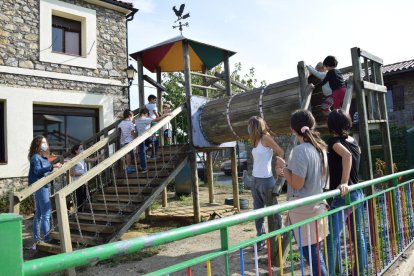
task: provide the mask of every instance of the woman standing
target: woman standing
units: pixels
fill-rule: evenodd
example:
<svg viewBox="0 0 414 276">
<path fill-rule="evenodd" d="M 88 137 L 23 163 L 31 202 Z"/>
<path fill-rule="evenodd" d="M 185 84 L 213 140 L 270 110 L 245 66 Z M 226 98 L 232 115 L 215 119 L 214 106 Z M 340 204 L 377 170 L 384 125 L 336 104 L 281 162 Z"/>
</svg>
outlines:
<svg viewBox="0 0 414 276">
<path fill-rule="evenodd" d="M 29 151 L 28 158 L 30 162 L 30 166 L 28 178 L 28 182 L 29 186 L 40 179 L 50 174 L 53 170 L 53 168 L 59 168 L 62 166 L 59 162 L 53 165 L 48 161 L 49 149 L 48 142 L 44 136 L 39 135 L 32 140 Z M 50 227 L 50 218 L 51 208 L 49 188 L 50 182 L 35 192 L 34 199 L 35 197 L 35 214 L 33 220 L 33 236 L 35 243 L 31 249 L 36 249 L 36 244 L 41 241 L 40 232 L 42 232 L 44 242 L 48 242 L 50 239 L 49 235 Z"/>
<path fill-rule="evenodd" d="M 334 198 L 331 204 L 331 210 L 345 205 L 345 196 L 348 192 L 349 185 L 358 184 L 358 171 L 360 160 L 360 149 L 352 137 L 348 136 L 349 131 L 352 125 L 351 118 L 341 110 L 332 110 L 328 117 L 328 128 L 332 136 L 328 141 L 328 160 L 330 175 L 330 190 L 340 189 L 341 195 Z M 330 275 L 335 275 L 333 274 L 337 259 L 339 257 L 340 237 L 342 230 L 343 221 L 347 221 L 348 215 L 351 215 L 350 224 L 350 234 L 354 246 L 357 242 L 359 275 L 365 275 L 365 270 L 367 259 L 367 255 L 363 227 L 363 214 L 360 206 L 358 204 L 355 208 L 355 217 L 356 225 L 352 217 L 352 210 L 348 213 L 348 211 L 335 213 L 331 217 L 330 230 L 330 234 L 327 239 L 329 262 L 329 269 Z M 351 202 L 363 199 L 364 197 L 362 190 L 357 190 L 350 193 L 350 200 Z M 357 268 L 355 264 L 354 268 L 355 274 Z M 356 238 L 355 240 L 354 229 L 356 233 Z"/>
<path fill-rule="evenodd" d="M 326 161 L 326 145 L 315 130 L 315 120 L 310 111 L 304 110 L 296 110 L 291 117 L 291 128 L 294 135 L 296 135 L 299 145 L 293 148 L 287 167 L 281 166 L 277 168 L 277 175 L 285 177 L 288 184 L 288 201 L 303 198 L 322 193 L 325 183 L 324 179 L 327 173 Z M 307 225 L 301 226 L 301 235 L 299 235 L 299 228 L 295 228 L 294 235 L 297 243 L 301 246 L 304 257 L 311 266 L 313 275 L 327 275 L 323 254 L 321 254 L 319 242 L 323 240 L 328 232 L 328 222 L 322 219 Z M 299 207 L 288 212 L 287 224 L 294 224 L 308 218 L 318 215 L 327 211 L 327 205 L 325 201 L 321 201 L 313 204 Z"/>
<path fill-rule="evenodd" d="M 254 116 L 248 120 L 248 130 L 253 148 L 252 150 L 253 160 L 253 180 L 250 187 L 252 192 L 254 209 L 262 208 L 266 206 L 266 194 L 271 192 L 275 184 L 275 180 L 273 176 L 271 165 L 274 150 L 278 156 L 277 164 L 282 164 L 283 160 L 279 157 L 284 157 L 284 152 L 275 141 L 270 134 L 270 130 L 262 117 Z M 263 235 L 265 233 L 264 222 L 264 218 L 260 218 L 255 221 L 257 236 Z M 282 223 L 280 213 L 275 216 L 276 227 L 280 228 Z M 264 246 L 264 241 L 258 244 L 258 250 L 261 250 Z"/>
</svg>

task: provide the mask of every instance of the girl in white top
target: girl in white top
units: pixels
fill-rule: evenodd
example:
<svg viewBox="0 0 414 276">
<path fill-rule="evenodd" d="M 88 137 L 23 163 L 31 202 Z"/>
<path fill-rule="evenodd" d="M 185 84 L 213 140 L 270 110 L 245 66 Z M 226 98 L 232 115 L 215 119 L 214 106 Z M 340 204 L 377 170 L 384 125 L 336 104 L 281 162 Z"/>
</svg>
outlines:
<svg viewBox="0 0 414 276">
<path fill-rule="evenodd" d="M 252 192 L 254 209 L 262 208 L 266 206 L 266 193 L 272 193 L 272 190 L 275 185 L 275 180 L 272 173 L 271 162 L 272 162 L 273 152 L 276 152 L 278 156 L 277 164 L 281 165 L 283 161 L 280 157 L 284 157 L 284 150 L 278 145 L 270 134 L 270 130 L 262 117 L 254 116 L 248 120 L 248 130 L 253 148 L 252 152 L 253 158 L 253 180 L 250 187 Z M 265 233 L 264 224 L 264 217 L 255 221 L 257 233 L 257 237 Z M 275 218 L 277 226 L 281 227 L 281 218 L 279 214 L 274 217 Z M 258 244 L 258 250 L 263 249 L 264 242 Z"/>
</svg>

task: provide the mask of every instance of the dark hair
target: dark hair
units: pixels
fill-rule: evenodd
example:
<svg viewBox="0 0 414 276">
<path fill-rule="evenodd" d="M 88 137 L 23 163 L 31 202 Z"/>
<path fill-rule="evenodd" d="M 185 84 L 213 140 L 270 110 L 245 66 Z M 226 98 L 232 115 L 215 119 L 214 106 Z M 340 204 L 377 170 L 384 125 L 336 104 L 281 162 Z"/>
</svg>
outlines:
<svg viewBox="0 0 414 276">
<path fill-rule="evenodd" d="M 305 143 L 306 142 L 312 144 L 315 148 L 320 154 L 323 164 L 324 164 L 322 173 L 326 176 L 326 167 L 325 165 L 327 161 L 325 158 L 326 148 L 327 148 L 326 144 L 320 137 L 320 133 L 314 130 L 316 124 L 315 119 L 310 111 L 306 110 L 297 110 L 291 114 L 291 127 L 299 136 L 303 137 Z M 308 127 L 304 129 L 303 127 Z"/>
<path fill-rule="evenodd" d="M 125 109 L 123 113 L 123 118 L 126 119 L 130 116 L 132 115 L 133 117 L 133 112 L 129 109 Z"/>
<path fill-rule="evenodd" d="M 71 153 L 74 155 L 78 154 L 75 152 L 78 151 L 80 147 L 82 144 L 76 144 L 71 148 Z"/>
<path fill-rule="evenodd" d="M 29 150 L 28 157 L 29 161 L 30 161 L 33 155 L 36 154 L 40 153 L 41 150 L 40 147 L 42 143 L 42 141 L 45 137 L 41 135 L 37 135 L 39 136 L 35 136 L 32 141 Z"/>
<path fill-rule="evenodd" d="M 338 62 L 335 56 L 332 56 L 330 55 L 328 56 L 324 59 L 323 64 L 324 66 L 333 67 L 337 67 Z"/>
<path fill-rule="evenodd" d="M 143 107 L 139 109 L 139 116 L 140 116 L 144 114 L 149 114 L 149 110 L 145 107 Z"/>
<path fill-rule="evenodd" d="M 340 109 L 336 109 L 331 111 L 328 117 L 328 123 L 327 121 L 329 131 L 338 135 L 341 137 L 347 138 L 350 130 L 352 126 L 352 122 L 350 116 Z"/>
<path fill-rule="evenodd" d="M 158 99 L 157 98 L 156 96 L 151 94 L 151 95 L 148 96 L 148 101 L 150 101 L 154 99 Z"/>
</svg>

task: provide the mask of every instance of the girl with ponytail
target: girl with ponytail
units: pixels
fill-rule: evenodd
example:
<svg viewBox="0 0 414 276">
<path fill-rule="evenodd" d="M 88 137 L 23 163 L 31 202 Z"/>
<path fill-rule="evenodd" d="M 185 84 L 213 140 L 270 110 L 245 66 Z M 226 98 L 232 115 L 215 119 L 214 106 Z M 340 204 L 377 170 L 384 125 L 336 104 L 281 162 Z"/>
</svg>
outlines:
<svg viewBox="0 0 414 276">
<path fill-rule="evenodd" d="M 321 194 L 325 185 L 325 180 L 327 173 L 326 145 L 315 128 L 315 120 L 311 112 L 306 110 L 296 110 L 291 117 L 291 129 L 300 144 L 293 148 L 288 162 L 288 166 L 279 166 L 276 171 L 279 176 L 284 176 L 288 184 L 288 200 L 296 200 L 314 195 Z M 311 264 L 313 275 L 327 275 L 325 263 L 323 255 L 320 250 L 321 246 L 319 244 L 329 232 L 328 227 L 328 221 L 324 218 L 303 226 L 301 226 L 301 236 L 299 239 L 299 232 L 297 227 L 294 231 L 294 235 L 297 242 L 302 248 L 304 256 L 308 263 L 312 260 Z M 324 200 L 316 203 L 296 208 L 296 209 L 289 211 L 286 224 L 294 224 L 327 211 L 327 204 Z"/>
</svg>

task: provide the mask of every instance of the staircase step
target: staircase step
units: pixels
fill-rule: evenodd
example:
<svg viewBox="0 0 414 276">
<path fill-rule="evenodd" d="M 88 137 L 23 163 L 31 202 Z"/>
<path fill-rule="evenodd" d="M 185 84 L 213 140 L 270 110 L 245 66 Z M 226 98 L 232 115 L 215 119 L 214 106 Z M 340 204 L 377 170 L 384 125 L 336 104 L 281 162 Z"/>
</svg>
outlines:
<svg viewBox="0 0 414 276">
<path fill-rule="evenodd" d="M 62 253 L 60 245 L 47 243 L 40 243 L 36 245 L 36 249 L 42 252 L 48 253 L 51 254 L 58 254 Z"/>
<path fill-rule="evenodd" d="M 128 178 L 128 184 L 131 185 L 144 185 L 148 183 L 148 180 L 146 179 Z M 127 185 L 127 180 L 124 178 L 117 178 L 117 180 L 116 181 L 118 186 L 123 185 Z"/>
<path fill-rule="evenodd" d="M 107 203 L 106 206 L 108 210 L 108 211 L 115 212 L 120 212 L 118 211 L 127 212 L 132 212 L 135 210 L 135 206 L 131 205 L 123 204 L 118 205 L 117 203 Z M 93 210 L 105 211 L 105 204 L 103 203 L 92 203 L 92 206 Z M 90 210 L 90 207 L 88 203 L 85 207 L 86 210 Z M 120 207 L 121 209 L 121 210 L 119 209 Z"/>
<path fill-rule="evenodd" d="M 138 171 L 138 175 L 136 172 L 128 174 L 128 179 L 138 178 L 137 177 L 141 179 L 144 178 L 153 178 L 156 176 L 161 177 L 165 177 L 169 176 L 170 172 L 171 171 L 165 170 L 160 170 L 156 171 L 149 171 L 145 173 L 139 172 Z M 124 173 L 119 175 L 119 178 L 124 178 L 125 180 L 125 175 Z"/>
<path fill-rule="evenodd" d="M 111 234 L 115 232 L 117 228 L 113 226 L 107 225 L 93 224 L 83 223 L 79 223 L 80 229 L 81 227 L 82 232 L 87 232 L 98 233 Z M 78 224 L 75 222 L 69 222 L 70 229 L 77 231 L 78 231 Z"/>
<path fill-rule="evenodd" d="M 93 221 L 94 218 L 96 220 L 94 221 L 113 222 L 118 223 L 123 222 L 125 221 L 124 217 L 117 214 L 94 213 L 94 215 L 93 217 L 91 213 L 81 212 L 82 213 L 78 213 L 78 218 L 81 220 L 88 220 Z"/>
<path fill-rule="evenodd" d="M 99 245 L 104 243 L 104 238 L 101 236 L 96 237 L 94 236 L 83 235 L 83 237 L 82 237 L 78 234 L 71 233 L 71 239 L 72 243 L 78 243 L 81 245 L 85 244 L 86 243 L 88 245 Z M 59 232 L 55 232 L 55 231 L 50 233 L 51 238 L 56 240 L 60 240 L 60 237 Z"/>
<path fill-rule="evenodd" d="M 116 190 L 115 187 L 111 186 L 113 187 L 108 187 L 105 189 L 105 193 L 112 194 L 116 192 L 117 189 L 118 194 L 128 194 L 128 191 L 132 194 L 144 193 L 148 194 L 147 193 L 152 191 L 152 189 L 151 187 L 147 187 L 141 186 L 142 187 L 133 186 L 128 188 L 127 186 L 118 186 Z"/>
<path fill-rule="evenodd" d="M 94 195 L 93 198 L 93 199 L 98 201 L 102 201 L 106 200 L 108 202 L 117 202 L 118 200 L 121 202 L 128 202 L 130 201 L 135 203 L 139 203 L 143 202 L 144 198 L 140 195 L 131 193 L 129 197 L 129 195 L 122 194 L 121 196 L 119 193 L 118 197 L 116 194 L 105 194 L 105 196 L 101 194 Z"/>
</svg>

